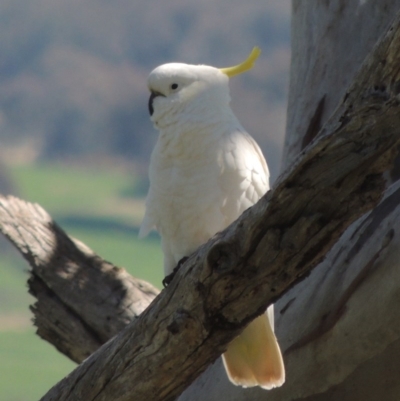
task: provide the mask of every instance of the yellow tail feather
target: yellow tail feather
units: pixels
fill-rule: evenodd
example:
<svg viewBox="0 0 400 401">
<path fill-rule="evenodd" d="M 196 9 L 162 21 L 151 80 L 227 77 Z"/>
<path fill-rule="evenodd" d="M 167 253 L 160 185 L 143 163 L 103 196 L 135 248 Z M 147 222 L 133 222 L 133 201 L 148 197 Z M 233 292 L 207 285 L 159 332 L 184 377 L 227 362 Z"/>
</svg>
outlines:
<svg viewBox="0 0 400 401">
<path fill-rule="evenodd" d="M 230 343 L 227 350 L 223 355 L 223 362 L 229 378 L 233 384 L 245 387 L 259 386 L 265 389 L 270 389 L 281 386 L 285 380 L 285 371 L 281 352 L 268 317 L 265 314 L 252 321 L 241 334 Z"/>
</svg>

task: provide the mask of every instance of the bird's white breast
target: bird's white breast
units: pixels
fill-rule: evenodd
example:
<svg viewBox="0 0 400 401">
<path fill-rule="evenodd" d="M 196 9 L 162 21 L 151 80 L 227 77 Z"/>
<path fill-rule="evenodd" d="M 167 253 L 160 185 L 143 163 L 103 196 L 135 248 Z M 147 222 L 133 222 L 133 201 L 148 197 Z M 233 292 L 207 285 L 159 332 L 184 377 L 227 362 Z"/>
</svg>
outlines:
<svg viewBox="0 0 400 401">
<path fill-rule="evenodd" d="M 162 238 L 166 273 L 170 272 L 181 258 L 190 254 L 217 232 L 222 230 L 234 220 L 248 207 L 255 203 L 268 188 L 268 174 L 262 164 L 258 147 L 251 138 L 246 134 L 233 116 L 230 124 L 209 124 L 195 130 L 189 130 L 168 132 L 167 130 L 160 131 L 160 136 L 152 155 L 149 174 L 151 186 L 146 204 L 146 218 L 148 227 L 155 226 Z M 254 186 L 254 178 L 262 181 L 261 185 Z M 254 174 L 259 177 L 252 178 Z"/>
<path fill-rule="evenodd" d="M 158 231 L 162 235 L 164 251 L 166 246 L 172 255 L 174 265 L 184 256 L 189 254 L 224 226 L 224 218 L 220 211 L 223 195 L 218 184 L 220 169 L 218 161 L 218 153 L 220 153 L 218 135 L 206 136 L 200 138 L 163 138 L 161 132 L 159 140 L 153 152 L 150 170 L 150 176 L 151 188 L 146 206 Z"/>
</svg>

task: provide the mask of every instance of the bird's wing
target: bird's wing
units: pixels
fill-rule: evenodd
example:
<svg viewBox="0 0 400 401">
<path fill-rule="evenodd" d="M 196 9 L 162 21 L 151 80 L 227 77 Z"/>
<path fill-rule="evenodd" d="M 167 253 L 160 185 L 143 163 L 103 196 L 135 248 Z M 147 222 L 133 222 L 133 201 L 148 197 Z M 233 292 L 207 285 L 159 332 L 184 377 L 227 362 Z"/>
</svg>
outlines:
<svg viewBox="0 0 400 401">
<path fill-rule="evenodd" d="M 269 170 L 265 159 L 259 147 L 252 137 L 242 130 L 236 130 L 224 138 L 223 151 L 221 158 L 221 165 L 220 186 L 225 197 L 222 208 L 222 211 L 227 220 L 227 224 L 229 224 L 238 217 L 245 210 L 256 203 L 269 189 Z"/>
<path fill-rule="evenodd" d="M 285 372 L 281 352 L 273 331 L 274 321 L 273 306 L 269 307 L 266 314 L 259 317 L 249 324 L 243 332 L 231 342 L 223 356 L 223 361 L 229 378 L 234 384 L 246 387 L 259 386 L 268 389 L 282 385 L 285 379 Z M 223 151 L 221 162 L 220 186 L 224 195 L 223 212 L 227 219 L 228 224 L 234 220 L 245 210 L 257 202 L 269 189 L 269 171 L 264 157 L 257 143 L 245 131 L 237 130 L 224 138 Z"/>
</svg>

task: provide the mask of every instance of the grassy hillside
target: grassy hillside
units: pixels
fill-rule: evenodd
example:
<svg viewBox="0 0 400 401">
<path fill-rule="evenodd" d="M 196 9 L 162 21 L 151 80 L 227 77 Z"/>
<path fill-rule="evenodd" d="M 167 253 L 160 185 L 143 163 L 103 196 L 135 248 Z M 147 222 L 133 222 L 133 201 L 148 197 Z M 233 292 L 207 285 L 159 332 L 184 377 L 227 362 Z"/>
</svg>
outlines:
<svg viewBox="0 0 400 401">
<path fill-rule="evenodd" d="M 81 240 L 106 259 L 127 269 L 131 274 L 149 281 L 159 287 L 162 277 L 162 257 L 158 238 L 154 235 L 145 241 L 137 239 L 137 230 L 144 208 L 143 199 L 128 198 L 125 194 L 131 192 L 135 185 L 134 175 L 131 171 L 120 168 L 104 167 L 85 167 L 73 165 L 49 164 L 47 165 L 12 167 L 11 173 L 20 197 L 41 204 L 69 234 Z M 1 245 L 0 250 L 2 257 L 0 261 L 0 401 L 35 401 L 60 379 L 66 375 L 75 365 L 51 346 L 37 337 L 30 321 L 31 315 L 27 306 L 35 300 L 26 292 L 26 282 L 28 265 L 9 245 Z"/>
</svg>

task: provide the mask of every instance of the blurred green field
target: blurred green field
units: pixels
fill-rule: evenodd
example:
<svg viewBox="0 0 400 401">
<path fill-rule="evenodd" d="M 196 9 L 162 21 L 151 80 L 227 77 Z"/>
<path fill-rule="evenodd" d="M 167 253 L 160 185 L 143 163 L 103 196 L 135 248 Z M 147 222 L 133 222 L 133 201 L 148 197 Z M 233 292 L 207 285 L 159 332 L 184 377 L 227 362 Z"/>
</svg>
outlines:
<svg viewBox="0 0 400 401">
<path fill-rule="evenodd" d="M 155 235 L 146 240 L 138 240 L 137 235 L 138 228 L 144 209 L 143 199 L 129 197 L 125 194 L 134 193 L 137 182 L 133 173 L 127 169 L 104 167 L 90 167 L 56 164 L 11 167 L 11 175 L 19 197 L 42 205 L 69 234 L 81 240 L 101 256 L 119 266 L 125 268 L 133 275 L 144 279 L 159 287 L 162 279 L 162 257 L 159 240 Z M 0 401 L 36 401 L 53 385 L 70 371 L 75 365 L 51 346 L 37 337 L 30 321 L 31 315 L 27 306 L 35 300 L 27 294 L 26 283 L 28 266 L 21 256 L 4 243 L 0 248 L 2 255 L 0 262 Z"/>
<path fill-rule="evenodd" d="M 73 362 L 57 354 L 57 352 L 54 348 L 38 338 L 34 333 L 34 328 L 17 331 L 0 331 L 0 399 L 3 401 L 12 401 L 39 400 L 45 393 L 49 389 L 76 366 Z"/>
</svg>

